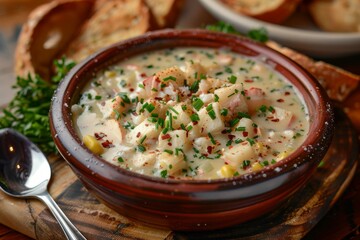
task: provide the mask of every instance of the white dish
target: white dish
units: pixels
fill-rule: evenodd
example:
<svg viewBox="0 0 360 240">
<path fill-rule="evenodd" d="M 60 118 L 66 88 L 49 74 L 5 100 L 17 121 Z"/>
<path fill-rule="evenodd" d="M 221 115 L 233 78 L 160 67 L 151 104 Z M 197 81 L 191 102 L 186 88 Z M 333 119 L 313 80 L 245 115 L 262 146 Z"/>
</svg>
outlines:
<svg viewBox="0 0 360 240">
<path fill-rule="evenodd" d="M 202 5 L 212 14 L 217 18 L 232 25 L 240 32 L 245 33 L 252 29 L 263 27 L 267 29 L 270 39 L 274 40 L 286 46 L 300 51 L 314 57 L 319 57 L 323 58 L 328 57 L 338 57 L 356 54 L 360 54 L 360 33 L 339 33 L 325 32 L 318 29 L 311 21 L 310 17 L 303 13 L 296 13 L 288 19 L 286 25 L 278 25 L 265 22 L 246 16 L 240 14 L 233 11 L 224 4 L 217 0 L 199 0 Z"/>
</svg>

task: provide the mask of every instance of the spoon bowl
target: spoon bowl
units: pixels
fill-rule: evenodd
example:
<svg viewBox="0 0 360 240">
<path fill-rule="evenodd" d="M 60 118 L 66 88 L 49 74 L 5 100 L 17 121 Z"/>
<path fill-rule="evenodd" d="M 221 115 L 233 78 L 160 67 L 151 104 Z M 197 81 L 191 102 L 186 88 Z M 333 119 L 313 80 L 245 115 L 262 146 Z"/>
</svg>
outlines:
<svg viewBox="0 0 360 240">
<path fill-rule="evenodd" d="M 64 214 L 51 197 L 46 189 L 51 177 L 51 169 L 46 157 L 37 146 L 24 136 L 12 129 L 0 129 L 0 189 L 7 194 L 14 197 L 30 198 L 31 197 L 42 200 L 48 207 L 58 221 L 67 239 L 76 240 L 86 239 Z"/>
</svg>

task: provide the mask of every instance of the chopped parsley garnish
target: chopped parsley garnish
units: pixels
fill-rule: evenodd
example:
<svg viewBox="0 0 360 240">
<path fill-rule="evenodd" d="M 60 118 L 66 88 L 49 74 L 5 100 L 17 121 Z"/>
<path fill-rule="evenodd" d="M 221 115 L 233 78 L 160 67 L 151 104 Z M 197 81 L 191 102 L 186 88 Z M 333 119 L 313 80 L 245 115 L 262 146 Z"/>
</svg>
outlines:
<svg viewBox="0 0 360 240">
<path fill-rule="evenodd" d="M 55 71 L 54 75 L 47 81 L 37 75 L 33 76 L 29 74 L 25 77 L 17 77 L 16 82 L 13 88 L 16 89 L 16 94 L 5 109 L 2 110 L 3 114 L 0 118 L 0 128 L 12 128 L 23 134 L 36 144 L 45 154 L 54 153 L 57 151 L 50 133 L 49 116 L 49 112 L 52 96 L 58 84 L 75 64 L 74 62 L 70 62 L 63 58 L 58 60 L 54 61 Z"/>
<path fill-rule="evenodd" d="M 255 140 L 251 138 L 246 138 L 246 139 L 250 144 L 252 146 L 255 144 Z"/>
<path fill-rule="evenodd" d="M 204 104 L 204 102 L 199 98 L 197 98 L 192 104 L 194 108 L 198 111 L 199 111 Z"/>
<path fill-rule="evenodd" d="M 140 152 L 145 152 L 146 150 L 145 146 L 144 146 L 140 144 L 141 145 L 138 145 L 136 150 Z"/>
<path fill-rule="evenodd" d="M 169 76 L 167 77 L 166 77 L 162 80 L 165 81 L 170 81 L 168 80 L 176 81 L 176 78 L 173 76 Z"/>
<path fill-rule="evenodd" d="M 163 170 L 160 172 L 160 176 L 163 178 L 166 178 L 168 173 L 167 170 Z"/>
<path fill-rule="evenodd" d="M 199 115 L 196 113 L 195 113 L 191 115 L 190 118 L 192 122 L 196 122 L 200 120 Z"/>
<path fill-rule="evenodd" d="M 228 77 L 229 82 L 233 84 L 235 84 L 237 79 L 237 77 L 233 75 L 229 76 L 231 77 Z"/>
<path fill-rule="evenodd" d="M 118 94 L 118 95 L 122 100 L 124 103 L 130 104 L 131 102 L 129 98 L 130 97 L 128 97 L 126 92 L 121 92 L 119 93 Z"/>
<path fill-rule="evenodd" d="M 171 155 L 173 154 L 173 151 L 168 149 L 166 149 L 163 151 Z"/>
<path fill-rule="evenodd" d="M 244 169 L 249 166 L 250 166 L 250 162 L 251 164 L 250 160 L 244 160 L 242 163 L 242 168 Z"/>
<path fill-rule="evenodd" d="M 196 80 L 189 88 L 190 91 L 194 93 L 198 91 L 199 87 L 200 80 Z"/>
<path fill-rule="evenodd" d="M 118 163 L 119 161 L 120 163 L 124 162 L 124 159 L 122 157 L 118 157 L 117 161 L 118 159 Z"/>
</svg>

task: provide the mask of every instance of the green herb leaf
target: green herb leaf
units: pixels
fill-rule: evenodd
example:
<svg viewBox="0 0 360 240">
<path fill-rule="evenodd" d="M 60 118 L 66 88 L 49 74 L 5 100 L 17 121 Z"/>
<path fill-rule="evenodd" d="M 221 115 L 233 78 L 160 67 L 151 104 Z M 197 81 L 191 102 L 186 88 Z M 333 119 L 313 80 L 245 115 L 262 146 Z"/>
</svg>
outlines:
<svg viewBox="0 0 360 240">
<path fill-rule="evenodd" d="M 27 77 L 17 77 L 16 82 L 13 88 L 17 90 L 15 97 L 11 101 L 5 109 L 3 109 L 3 116 L 0 117 L 0 128 L 12 128 L 25 135 L 39 147 L 45 154 L 56 153 L 57 151 L 50 133 L 49 117 L 48 116 L 51 100 L 54 92 L 58 84 L 75 64 L 74 62 L 70 62 L 64 58 L 54 61 L 55 73 L 48 82 L 37 75 L 33 76 L 29 74 Z"/>
</svg>

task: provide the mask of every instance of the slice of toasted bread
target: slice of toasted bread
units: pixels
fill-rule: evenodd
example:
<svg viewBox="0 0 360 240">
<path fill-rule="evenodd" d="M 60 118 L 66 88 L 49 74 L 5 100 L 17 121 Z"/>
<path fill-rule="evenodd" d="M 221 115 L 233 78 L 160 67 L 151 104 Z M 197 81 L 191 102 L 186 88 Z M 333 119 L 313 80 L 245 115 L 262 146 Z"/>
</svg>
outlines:
<svg viewBox="0 0 360 240">
<path fill-rule="evenodd" d="M 308 57 L 289 48 L 283 47 L 276 43 L 272 41 L 268 41 L 266 44 L 270 47 L 278 51 L 287 56 L 299 64 L 311 73 L 321 84 L 325 89 L 329 97 L 334 100 L 338 101 L 342 101 L 348 97 L 350 93 L 356 89 L 359 84 L 360 76 L 356 75 L 334 66 L 326 63 L 322 61 L 316 61 Z"/>
<path fill-rule="evenodd" d="M 233 10 L 242 14 L 262 20 L 267 22 L 278 23 L 282 22 L 287 18 L 295 11 L 301 0 L 271 0 L 273 1 L 265 0 L 220 0 L 225 4 L 229 6 Z"/>
<path fill-rule="evenodd" d="M 53 61 L 64 49 L 74 37 L 80 27 L 89 15 L 93 5 L 93 1 L 83 0 L 63 0 L 61 1 L 54 1 L 44 4 L 33 10 L 23 27 L 17 43 L 15 54 L 15 74 L 18 76 L 25 76 L 30 73 L 37 73 L 45 79 L 49 78 L 52 67 Z"/>
<path fill-rule="evenodd" d="M 339 32 L 360 32 L 360 0 L 312 0 L 309 4 L 309 11 L 316 24 L 321 28 L 326 31 Z"/>
<path fill-rule="evenodd" d="M 94 13 L 84 25 L 81 30 L 78 37 L 73 41 L 65 52 L 66 56 L 78 62 L 102 48 L 110 45 L 116 42 L 142 34 L 150 30 L 155 26 L 154 21 L 149 9 L 142 0 L 100 0 L 95 7 L 96 11 Z"/>
<path fill-rule="evenodd" d="M 179 15 L 180 15 L 181 9 L 184 3 L 184 0 L 145 0 L 145 2 L 150 9 L 156 20 L 157 24 L 159 28 L 164 28 L 171 27 L 175 26 L 177 20 Z"/>
</svg>

